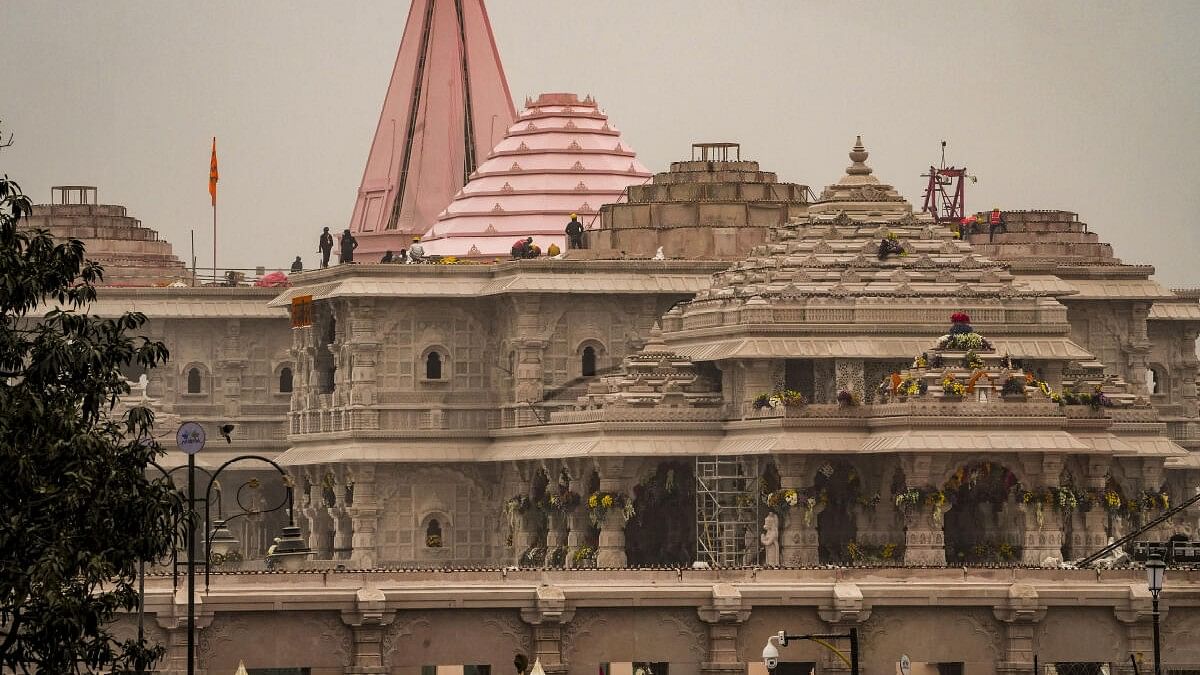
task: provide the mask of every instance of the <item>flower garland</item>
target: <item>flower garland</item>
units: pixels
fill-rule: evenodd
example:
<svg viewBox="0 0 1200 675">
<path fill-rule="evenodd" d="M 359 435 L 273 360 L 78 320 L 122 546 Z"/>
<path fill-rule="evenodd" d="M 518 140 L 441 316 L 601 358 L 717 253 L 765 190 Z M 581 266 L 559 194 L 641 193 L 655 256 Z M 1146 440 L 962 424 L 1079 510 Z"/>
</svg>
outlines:
<svg viewBox="0 0 1200 675">
<path fill-rule="evenodd" d="M 935 525 L 940 528 L 942 525 L 944 513 L 942 508 L 948 501 L 946 493 L 931 486 L 923 488 L 907 488 L 896 495 L 894 501 L 896 508 L 906 514 L 920 507 L 926 507 L 931 509 L 931 516 Z"/>
<path fill-rule="evenodd" d="M 586 545 L 578 548 L 572 555 L 573 561 L 578 564 L 581 563 L 594 560 L 596 553 L 595 549 Z"/>
<path fill-rule="evenodd" d="M 550 510 L 554 510 L 566 513 L 572 511 L 581 503 L 581 499 L 580 495 L 568 489 L 564 489 L 558 492 L 550 494 L 545 501 L 546 508 Z"/>
<path fill-rule="evenodd" d="M 511 532 L 517 529 L 518 525 L 519 516 L 529 510 L 532 506 L 532 502 L 527 494 L 518 494 L 506 500 L 503 506 L 503 510 Z"/>
<path fill-rule="evenodd" d="M 784 488 L 771 492 L 764 492 L 762 499 L 766 506 L 780 515 L 784 515 L 791 509 L 803 506 L 805 510 L 804 517 L 805 526 L 812 526 L 816 506 L 828 504 L 828 495 L 826 491 L 813 488 L 799 490 L 790 488 Z"/>
<path fill-rule="evenodd" d="M 622 494 L 602 491 L 598 491 L 589 496 L 588 501 L 589 517 L 593 526 L 599 528 L 609 511 L 615 509 L 620 509 L 626 523 L 636 514 L 632 501 Z"/>
<path fill-rule="evenodd" d="M 776 409 L 781 407 L 794 408 L 802 407 L 808 403 L 802 392 L 784 389 L 768 393 L 759 394 L 754 400 L 753 404 L 755 408 L 760 410 L 766 408 Z"/>
<path fill-rule="evenodd" d="M 964 396 L 966 392 L 966 388 L 954 375 L 947 373 L 943 378 L 941 384 L 944 396 L 955 396 L 960 397 Z"/>
</svg>

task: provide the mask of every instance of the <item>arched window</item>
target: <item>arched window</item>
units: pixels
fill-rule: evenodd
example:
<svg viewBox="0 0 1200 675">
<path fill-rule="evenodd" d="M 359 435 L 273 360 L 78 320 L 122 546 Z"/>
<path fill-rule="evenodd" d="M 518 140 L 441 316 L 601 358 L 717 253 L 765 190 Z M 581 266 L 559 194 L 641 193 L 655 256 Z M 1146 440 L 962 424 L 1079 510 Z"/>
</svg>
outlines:
<svg viewBox="0 0 1200 675">
<path fill-rule="evenodd" d="M 285 367 L 280 370 L 279 381 L 279 393 L 291 393 L 293 390 L 293 375 L 291 367 Z"/>
<path fill-rule="evenodd" d="M 442 358 L 440 353 L 436 351 L 430 351 L 426 358 L 426 371 L 425 375 L 426 379 L 433 380 L 441 379 L 442 375 Z"/>
<path fill-rule="evenodd" d="M 187 393 L 192 394 L 198 394 L 202 392 L 202 377 L 199 368 L 194 367 L 189 370 L 187 376 Z"/>
<path fill-rule="evenodd" d="M 588 377 L 596 375 L 596 356 L 595 347 L 588 346 L 583 349 L 581 360 L 581 376 Z"/>
<path fill-rule="evenodd" d="M 1160 373 L 1154 366 L 1146 369 L 1146 387 L 1149 393 L 1152 395 L 1161 393 L 1161 380 Z"/>
<path fill-rule="evenodd" d="M 431 519 L 428 524 L 426 530 L 426 547 L 431 548 L 439 548 L 443 547 L 442 532 L 438 519 Z"/>
</svg>

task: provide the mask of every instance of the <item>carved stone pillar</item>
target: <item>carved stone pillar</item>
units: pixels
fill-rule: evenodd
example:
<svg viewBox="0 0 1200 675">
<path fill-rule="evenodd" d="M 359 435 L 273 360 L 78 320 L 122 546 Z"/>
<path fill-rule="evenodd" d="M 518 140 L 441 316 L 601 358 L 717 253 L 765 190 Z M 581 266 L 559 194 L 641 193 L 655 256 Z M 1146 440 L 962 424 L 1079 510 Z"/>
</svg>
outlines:
<svg viewBox="0 0 1200 675">
<path fill-rule="evenodd" d="M 818 614 L 822 620 L 828 624 L 828 632 L 836 634 L 846 634 L 869 619 L 871 612 L 871 606 L 866 602 L 860 588 L 854 583 L 834 583 L 831 596 L 827 602 L 823 602 L 819 605 Z M 820 672 L 825 673 L 850 673 L 850 669 L 842 659 L 828 650 L 822 650 Z M 849 640 L 841 639 L 834 642 L 834 646 L 849 658 L 851 654 Z M 861 639 L 860 635 L 860 673 L 866 669 L 862 661 Z"/>
<path fill-rule="evenodd" d="M 222 341 L 218 363 L 218 375 L 222 384 L 219 399 L 214 398 L 214 403 L 221 403 L 224 407 L 224 415 L 229 418 L 241 417 L 242 374 L 248 363 L 245 349 L 240 337 L 240 319 L 229 319 L 226 323 L 226 334 Z M 214 394 L 218 393 L 214 386 Z"/>
<path fill-rule="evenodd" d="M 708 629 L 708 642 L 705 658 L 700 667 L 701 673 L 712 675 L 722 674 L 727 675 L 739 674 L 745 672 L 745 666 L 739 659 L 737 649 L 738 634 L 740 627 L 750 616 L 750 603 L 744 603 L 741 594 L 732 584 L 720 583 L 713 586 L 711 601 L 697 609 L 700 620 L 706 624 Z"/>
<path fill-rule="evenodd" d="M 383 592 L 374 588 L 361 588 L 356 593 L 356 605 L 354 611 L 343 611 L 341 615 L 343 622 L 351 628 L 353 636 L 351 663 L 344 672 L 350 675 L 385 674 L 390 671 L 384 664 L 382 649 L 383 631 L 395 618 L 395 610 L 385 610 L 386 598 Z"/>
<path fill-rule="evenodd" d="M 536 509 L 531 505 L 524 512 L 515 514 L 514 520 L 509 523 L 512 528 L 513 555 L 510 565 L 520 565 L 521 558 L 530 547 L 534 545 Z M 527 463 L 517 463 L 516 468 L 519 479 L 519 489 L 514 496 L 523 496 L 530 500 L 534 472 L 534 467 Z"/>
<path fill-rule="evenodd" d="M 156 672 L 166 675 L 184 675 L 187 671 L 187 646 L 188 642 L 187 607 L 187 596 L 186 587 L 182 587 L 174 593 L 169 611 L 155 613 L 155 622 L 167 632 L 166 653 L 163 659 L 158 662 Z M 210 626 L 215 614 L 205 606 L 203 601 L 204 593 L 198 588 L 194 601 L 195 611 L 194 633 L 196 649 L 194 655 L 197 675 L 204 675 L 205 671 L 201 666 L 199 648 L 202 632 Z"/>
<path fill-rule="evenodd" d="M 997 666 L 996 673 L 1008 675 L 1023 675 L 1032 671 L 1034 655 L 1037 649 L 1034 640 L 1036 626 L 1046 615 L 1046 606 L 1040 602 L 1036 589 L 1032 585 L 1018 583 L 1010 585 L 1006 601 L 993 607 L 993 614 L 1004 626 L 1004 658 Z"/>
<path fill-rule="evenodd" d="M 904 563 L 911 565 L 946 565 L 944 530 L 943 527 L 944 515 L 950 508 L 948 503 L 937 510 L 933 507 L 922 503 L 911 508 L 902 514 L 905 527 L 905 544 Z"/>
<path fill-rule="evenodd" d="M 590 545 L 591 524 L 587 514 L 586 501 L 588 497 L 587 490 L 587 477 L 585 470 L 588 465 L 577 463 L 569 468 L 569 490 L 579 496 L 580 502 L 566 516 L 567 533 L 565 567 L 569 569 L 575 566 L 574 555 L 581 547 Z"/>
<path fill-rule="evenodd" d="M 567 523 L 568 518 L 565 512 L 558 509 L 551 508 L 547 514 L 546 558 L 545 566 L 550 568 L 552 554 L 557 548 L 566 548 L 568 537 Z"/>
<path fill-rule="evenodd" d="M 614 507 L 607 510 L 600 522 L 600 530 L 596 561 L 598 567 L 624 567 L 628 564 L 625 548 L 625 519 L 621 508 Z M 631 469 L 623 458 L 602 458 L 596 462 L 600 477 L 600 491 L 624 495 L 631 499 L 631 495 L 626 495 L 628 478 L 626 471 Z"/>
<path fill-rule="evenodd" d="M 825 507 L 817 504 L 810 513 L 807 506 L 803 501 L 785 515 L 781 534 L 780 557 L 782 566 L 803 566 L 819 564 L 819 535 L 817 529 L 817 517 Z M 810 477 L 815 463 L 810 457 L 791 455 L 784 455 L 776 458 L 782 488 L 800 490 L 808 486 L 811 481 Z"/>
<path fill-rule="evenodd" d="M 1062 514 L 1053 507 L 1038 503 L 1018 504 L 1017 508 L 1024 520 L 1024 530 L 1022 560 L 1023 564 L 1039 565 L 1047 558 L 1062 559 L 1063 531 L 1064 531 Z"/>
<path fill-rule="evenodd" d="M 352 505 L 347 509 L 352 522 L 352 545 L 351 558 L 358 568 L 367 569 L 373 568 L 377 562 L 377 534 L 379 509 L 377 499 L 375 465 L 366 463 L 354 466 L 353 470 L 354 497 Z"/>
<path fill-rule="evenodd" d="M 1129 595 L 1127 603 L 1114 609 L 1116 617 L 1125 627 L 1128 652 L 1139 662 L 1141 673 L 1153 672 L 1153 619 L 1151 595 L 1144 582 L 1129 584 Z M 1134 669 L 1126 659 L 1119 667 L 1117 671 L 1121 675 L 1134 675 Z M 1160 600 L 1160 623 L 1165 623 L 1167 615 L 1165 602 Z M 1165 656 L 1164 660 L 1169 662 L 1169 656 Z"/>
<path fill-rule="evenodd" d="M 766 360 L 753 360 L 740 362 L 743 373 L 741 380 L 743 388 L 741 399 L 743 406 L 748 409 L 756 397 L 762 394 L 772 392 L 775 387 L 771 362 Z"/>
<path fill-rule="evenodd" d="M 534 607 L 521 609 L 521 619 L 532 626 L 534 653 L 529 656 L 531 662 L 540 660 L 543 670 L 549 675 L 565 673 L 569 669 L 562 656 L 562 627 L 573 618 L 574 611 L 566 608 L 565 595 L 559 587 L 544 585 L 537 588 L 537 595 Z"/>
</svg>

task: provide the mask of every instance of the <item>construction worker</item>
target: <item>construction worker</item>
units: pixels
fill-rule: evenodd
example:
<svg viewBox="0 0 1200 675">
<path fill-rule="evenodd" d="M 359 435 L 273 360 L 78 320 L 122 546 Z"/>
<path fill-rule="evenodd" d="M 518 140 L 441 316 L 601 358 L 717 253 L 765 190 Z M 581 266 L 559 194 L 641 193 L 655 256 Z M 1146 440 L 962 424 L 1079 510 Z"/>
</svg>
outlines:
<svg viewBox="0 0 1200 675">
<path fill-rule="evenodd" d="M 421 238 L 418 236 L 414 236 L 412 240 L 412 244 L 408 250 L 409 262 L 413 264 L 422 263 L 425 255 L 423 248 L 420 242 Z"/>
<path fill-rule="evenodd" d="M 303 264 L 301 256 L 296 256 L 295 260 L 292 262 L 290 270 L 291 273 L 298 273 L 303 271 Z"/>
<path fill-rule="evenodd" d="M 334 244 L 334 239 L 332 235 L 329 231 L 329 227 L 324 227 L 323 233 L 320 235 L 318 252 L 321 254 L 321 268 L 328 267 L 331 254 Z"/>
<path fill-rule="evenodd" d="M 511 248 L 511 256 L 515 259 L 523 259 L 531 257 L 533 237 L 528 237 L 527 238 L 517 240 Z"/>
<path fill-rule="evenodd" d="M 1004 232 L 1008 231 L 1003 220 L 1002 213 L 998 207 L 994 207 L 989 217 L 989 242 L 993 241 L 995 232 L 998 229 Z"/>
<path fill-rule="evenodd" d="M 570 222 L 566 226 L 565 231 L 568 237 L 569 248 L 574 249 L 580 249 L 584 248 L 583 241 L 583 233 L 584 229 L 577 217 L 577 214 L 572 213 Z"/>
</svg>

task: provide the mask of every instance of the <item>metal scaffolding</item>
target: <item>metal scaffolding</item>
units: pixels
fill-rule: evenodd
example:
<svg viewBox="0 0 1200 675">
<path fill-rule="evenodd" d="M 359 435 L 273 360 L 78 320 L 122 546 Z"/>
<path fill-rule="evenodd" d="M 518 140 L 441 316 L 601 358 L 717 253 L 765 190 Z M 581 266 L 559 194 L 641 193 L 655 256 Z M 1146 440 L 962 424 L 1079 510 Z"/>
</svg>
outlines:
<svg viewBox="0 0 1200 675">
<path fill-rule="evenodd" d="M 696 508 L 697 560 L 718 567 L 735 567 L 759 564 L 761 552 L 760 539 L 761 532 L 758 457 L 719 456 L 696 458 Z"/>
</svg>

